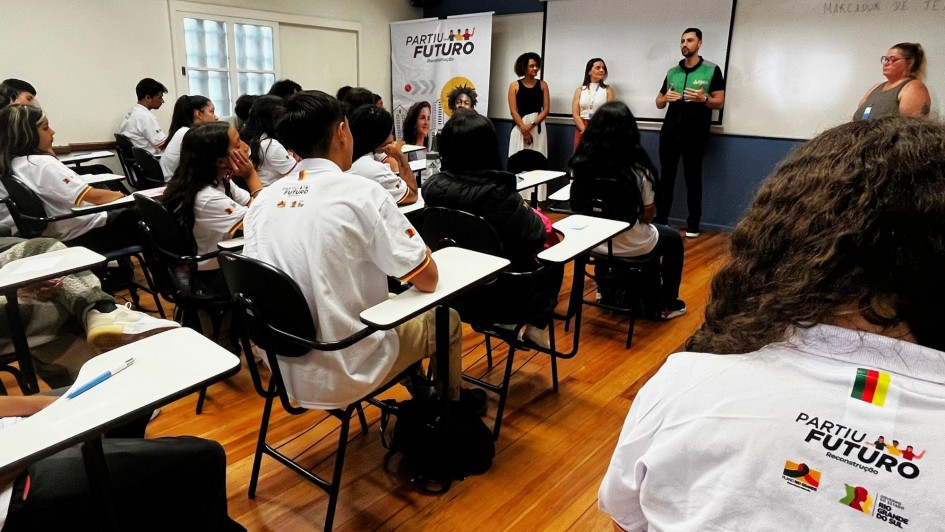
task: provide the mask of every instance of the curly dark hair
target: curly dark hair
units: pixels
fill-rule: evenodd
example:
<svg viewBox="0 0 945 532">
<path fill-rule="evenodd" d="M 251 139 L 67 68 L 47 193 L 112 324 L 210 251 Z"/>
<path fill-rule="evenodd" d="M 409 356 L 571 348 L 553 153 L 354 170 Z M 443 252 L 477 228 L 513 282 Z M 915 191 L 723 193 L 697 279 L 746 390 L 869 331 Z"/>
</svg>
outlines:
<svg viewBox="0 0 945 532">
<path fill-rule="evenodd" d="M 456 100 L 462 93 L 469 97 L 472 110 L 476 107 L 478 100 L 478 96 L 475 89 L 466 85 L 456 87 L 449 92 L 447 96 L 447 100 L 448 108 L 452 111 L 456 111 Z"/>
<path fill-rule="evenodd" d="M 514 66 L 514 71 L 517 76 L 521 77 L 525 76 L 527 69 L 529 60 L 535 60 L 540 70 L 542 67 L 542 61 L 540 55 L 534 52 L 527 52 L 520 55 L 516 60 Z"/>
<path fill-rule="evenodd" d="M 417 128 L 417 124 L 421 111 L 425 108 L 430 109 L 432 114 L 432 108 L 430 102 L 426 101 L 420 101 L 412 105 L 408 110 L 403 123 L 403 140 L 410 144 L 415 144 L 419 140 Z"/>
<path fill-rule="evenodd" d="M 745 353 L 788 338 L 792 330 L 843 319 L 844 314 L 857 315 L 884 331 L 905 324 L 919 344 L 941 350 L 945 349 L 940 310 L 945 291 L 945 126 L 924 119 L 896 117 L 845 124 L 823 133 L 793 152 L 764 183 L 753 205 L 732 235 L 730 259 L 712 281 L 712 294 L 702 327 L 686 343 L 689 350 L 716 353 Z"/>
</svg>

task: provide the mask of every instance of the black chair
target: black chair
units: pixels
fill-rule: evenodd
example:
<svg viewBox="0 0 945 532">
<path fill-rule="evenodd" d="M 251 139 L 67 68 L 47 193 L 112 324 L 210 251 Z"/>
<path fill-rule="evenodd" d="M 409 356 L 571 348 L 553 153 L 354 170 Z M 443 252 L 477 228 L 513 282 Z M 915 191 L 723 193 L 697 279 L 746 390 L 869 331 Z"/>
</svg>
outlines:
<svg viewBox="0 0 945 532">
<path fill-rule="evenodd" d="M 330 342 L 316 341 L 318 332 L 305 299 L 295 281 L 276 268 L 258 260 L 230 252 L 224 252 L 219 255 L 219 261 L 229 287 L 233 294 L 234 320 L 238 323 L 242 344 L 256 391 L 265 401 L 248 492 L 249 498 L 254 498 L 263 454 L 268 455 L 328 493 L 328 505 L 324 530 L 331 530 L 339 493 L 351 418 L 357 410 L 363 434 L 367 432 L 367 424 L 361 406 L 363 400 L 384 408 L 374 397 L 388 389 L 415 370 L 413 366 L 367 396 L 341 409 L 331 409 L 326 412 L 341 422 L 338 446 L 331 481 L 317 476 L 266 442 L 273 402 L 277 397 L 288 414 L 299 415 L 311 410 L 294 405 L 287 393 L 278 359 L 304 356 L 312 350 L 331 351 L 347 348 L 376 331 L 368 326 L 345 338 Z M 257 367 L 253 362 L 251 341 L 264 350 L 272 373 L 267 386 L 264 386 Z"/>
<path fill-rule="evenodd" d="M 136 190 L 140 188 L 137 172 L 136 163 L 133 151 L 134 146 L 129 138 L 124 135 L 119 133 L 115 133 L 114 137 L 116 141 L 116 149 L 120 165 L 125 176 L 130 186 Z"/>
<path fill-rule="evenodd" d="M 34 238 L 42 236 L 49 223 L 85 215 L 72 213 L 64 215 L 48 216 L 42 199 L 18 177 L 10 175 L 0 177 L 8 193 L 7 205 L 19 233 L 18 236 L 24 238 Z M 103 281 L 103 288 L 113 292 L 122 289 L 128 289 L 135 307 L 140 308 L 140 298 L 137 291 L 140 289 L 150 294 L 154 300 L 158 313 L 164 318 L 165 314 L 159 300 L 145 261 L 142 255 L 143 247 L 138 244 L 126 247 L 107 250 L 97 250 L 110 261 L 117 261 L 124 271 L 122 276 L 102 275 L 102 272 L 95 272 Z M 134 267 L 130 258 L 135 257 L 141 266 L 147 286 L 141 285 L 134 281 Z"/>
<path fill-rule="evenodd" d="M 537 151 L 529 149 L 524 149 L 508 157 L 506 168 L 508 172 L 516 174 L 533 170 L 548 170 L 549 164 L 547 157 L 541 153 Z"/>
<path fill-rule="evenodd" d="M 556 298 L 547 298 L 547 277 L 556 275 L 549 266 L 541 265 L 537 269 L 527 272 L 502 271 L 493 282 L 475 288 L 451 301 L 449 305 L 458 311 L 463 321 L 485 336 L 488 366 L 492 367 L 492 337 L 498 338 L 510 347 L 501 384 L 496 385 L 464 374 L 463 379 L 496 394 L 499 398 L 493 435 L 498 439 L 513 369 L 515 350 L 533 349 L 550 355 L 553 389 L 558 390 L 557 359 L 573 356 L 556 352 L 553 322 Z M 456 246 L 500 257 L 505 256 L 502 242 L 492 225 L 482 217 L 464 211 L 441 207 L 427 207 L 423 213 L 420 233 L 434 251 L 449 246 Z M 550 350 L 518 339 L 526 324 L 544 319 L 549 324 Z M 516 324 L 513 330 L 506 329 L 495 324 Z"/>
<path fill-rule="evenodd" d="M 583 300 L 583 304 L 606 309 L 612 312 L 628 315 L 629 321 L 625 348 L 630 349 L 637 316 L 646 312 L 648 306 L 655 306 L 651 303 L 658 299 L 660 283 L 659 257 L 621 257 L 613 255 L 612 242 L 607 242 L 607 253 L 592 252 L 586 265 L 594 268 L 593 274 L 585 268 L 582 274 L 596 282 L 601 300 Z M 628 205 L 625 199 L 628 195 L 624 187 L 632 186 L 627 182 L 609 178 L 598 178 L 573 183 L 571 191 L 571 206 L 574 211 L 582 214 L 627 222 L 633 224 L 638 222 L 635 206 Z"/>
<path fill-rule="evenodd" d="M 217 256 L 217 251 L 204 255 L 198 255 L 192 233 L 181 227 L 176 218 L 159 201 L 142 193 L 136 193 L 133 197 L 141 220 L 139 224 L 145 237 L 144 251 L 151 274 L 158 292 L 168 301 L 175 305 L 174 320 L 205 335 L 197 311 L 207 311 L 213 318 L 212 339 L 218 337 L 223 315 L 230 307 L 230 297 L 228 293 L 214 292 L 201 285 L 197 274 L 199 262 Z M 197 406 L 197 414 L 201 413 L 206 393 L 204 388 L 200 393 Z"/>
<path fill-rule="evenodd" d="M 162 168 L 159 161 L 150 153 L 140 148 L 133 147 L 132 150 L 137 172 L 136 176 L 138 184 L 138 188 L 142 190 L 165 186 L 165 182 Z"/>
</svg>

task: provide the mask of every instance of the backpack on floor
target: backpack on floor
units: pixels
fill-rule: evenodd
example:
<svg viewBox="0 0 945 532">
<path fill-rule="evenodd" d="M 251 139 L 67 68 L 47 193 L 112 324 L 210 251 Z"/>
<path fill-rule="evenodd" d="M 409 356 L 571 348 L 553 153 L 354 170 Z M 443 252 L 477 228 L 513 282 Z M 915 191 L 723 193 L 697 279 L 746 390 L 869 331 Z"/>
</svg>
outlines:
<svg viewBox="0 0 945 532">
<path fill-rule="evenodd" d="M 411 480 L 420 490 L 432 493 L 445 493 L 454 479 L 462 479 L 471 474 L 482 474 L 490 468 L 495 452 L 495 445 L 491 431 L 476 414 L 463 408 L 455 401 L 451 403 L 449 421 L 443 422 L 444 403 L 438 398 L 426 399 L 410 399 L 399 403 L 392 400 L 384 401 L 391 407 L 383 412 L 381 421 L 382 443 L 392 452 L 401 452 L 416 472 Z M 389 425 L 391 412 L 397 418 L 392 429 Z"/>
</svg>

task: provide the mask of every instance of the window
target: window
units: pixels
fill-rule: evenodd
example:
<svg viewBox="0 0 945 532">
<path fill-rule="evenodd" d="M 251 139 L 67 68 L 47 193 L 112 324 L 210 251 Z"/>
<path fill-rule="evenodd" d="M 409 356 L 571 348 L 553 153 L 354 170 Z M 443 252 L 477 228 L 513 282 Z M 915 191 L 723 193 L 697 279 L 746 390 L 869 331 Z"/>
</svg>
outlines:
<svg viewBox="0 0 945 532">
<path fill-rule="evenodd" d="M 200 18 L 185 15 L 182 19 L 185 58 L 183 71 L 187 76 L 187 93 L 205 95 L 214 102 L 218 116 L 232 115 L 235 99 L 242 94 L 265 94 L 276 78 L 273 26 L 262 23 L 252 23 L 223 18 Z"/>
</svg>

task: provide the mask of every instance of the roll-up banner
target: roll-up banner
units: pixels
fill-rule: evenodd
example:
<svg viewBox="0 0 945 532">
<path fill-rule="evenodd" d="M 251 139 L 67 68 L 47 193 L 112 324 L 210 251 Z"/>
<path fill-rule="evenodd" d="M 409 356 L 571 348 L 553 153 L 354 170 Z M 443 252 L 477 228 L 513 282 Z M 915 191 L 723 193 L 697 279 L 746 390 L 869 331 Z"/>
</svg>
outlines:
<svg viewBox="0 0 945 532">
<path fill-rule="evenodd" d="M 404 120 L 410 107 L 419 102 L 428 102 L 430 106 L 430 133 L 427 137 L 427 144 L 434 133 L 440 130 L 451 115 L 447 102 L 449 93 L 458 87 L 466 86 L 475 90 L 477 97 L 476 111 L 486 116 L 488 111 L 492 31 L 492 12 L 437 19 L 428 19 L 405 21 L 391 23 L 392 106 L 397 138 L 402 138 Z M 409 144 L 416 139 L 406 139 Z"/>
</svg>

